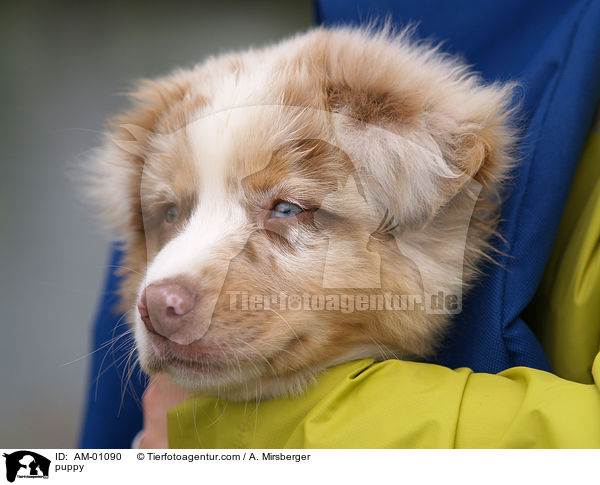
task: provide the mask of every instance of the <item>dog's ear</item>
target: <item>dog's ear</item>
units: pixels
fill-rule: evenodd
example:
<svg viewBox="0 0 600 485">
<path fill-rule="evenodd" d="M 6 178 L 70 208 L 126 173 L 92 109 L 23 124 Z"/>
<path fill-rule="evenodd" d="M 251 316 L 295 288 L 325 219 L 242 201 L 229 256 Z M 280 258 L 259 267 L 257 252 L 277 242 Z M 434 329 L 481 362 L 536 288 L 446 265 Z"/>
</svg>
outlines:
<svg viewBox="0 0 600 485">
<path fill-rule="evenodd" d="M 138 157 L 143 157 L 145 143 L 153 132 L 142 126 L 128 123 L 124 123 L 118 126 L 118 133 L 111 137 L 111 141 L 119 148 L 125 152 Z M 124 140 L 120 135 L 127 132 L 127 136 Z"/>
<path fill-rule="evenodd" d="M 333 114 L 336 136 L 343 150 L 350 156 L 358 171 L 371 179 L 366 185 L 372 192 L 372 197 L 404 223 L 422 223 L 432 218 L 473 179 L 492 191 L 509 170 L 509 151 L 514 139 L 508 120 L 513 87 L 508 85 L 484 85 L 478 77 L 468 73 L 465 67 L 427 47 L 411 45 L 403 36 L 392 39 L 385 33 L 373 36 L 358 32 L 341 32 L 331 38 L 326 63 L 325 91 L 329 109 Z"/>
<path fill-rule="evenodd" d="M 141 178 L 152 137 L 157 134 L 177 128 L 170 125 L 175 119 L 178 124 L 185 121 L 183 110 L 185 96 L 189 91 L 189 79 L 182 74 L 175 73 L 174 75 L 156 80 L 141 80 L 129 95 L 130 107 L 124 113 L 109 120 L 109 125 L 103 145 L 91 154 L 91 160 L 87 160 L 83 172 L 85 196 L 94 203 L 94 209 L 99 211 L 103 222 L 116 231 L 120 240 L 130 240 L 135 232 L 144 232 L 139 201 Z"/>
</svg>

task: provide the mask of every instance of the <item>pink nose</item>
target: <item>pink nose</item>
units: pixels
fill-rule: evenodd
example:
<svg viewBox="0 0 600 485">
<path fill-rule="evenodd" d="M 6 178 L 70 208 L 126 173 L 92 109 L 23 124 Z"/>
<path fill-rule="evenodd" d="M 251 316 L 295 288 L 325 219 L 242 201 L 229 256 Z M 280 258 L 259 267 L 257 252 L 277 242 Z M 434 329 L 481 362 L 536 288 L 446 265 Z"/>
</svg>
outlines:
<svg viewBox="0 0 600 485">
<path fill-rule="evenodd" d="M 175 341 L 180 340 L 179 336 L 186 333 L 187 328 L 192 326 L 192 316 L 196 301 L 194 293 L 182 283 L 176 282 L 160 282 L 151 284 L 143 290 L 137 303 L 139 313 L 148 331 L 159 334 Z"/>
</svg>

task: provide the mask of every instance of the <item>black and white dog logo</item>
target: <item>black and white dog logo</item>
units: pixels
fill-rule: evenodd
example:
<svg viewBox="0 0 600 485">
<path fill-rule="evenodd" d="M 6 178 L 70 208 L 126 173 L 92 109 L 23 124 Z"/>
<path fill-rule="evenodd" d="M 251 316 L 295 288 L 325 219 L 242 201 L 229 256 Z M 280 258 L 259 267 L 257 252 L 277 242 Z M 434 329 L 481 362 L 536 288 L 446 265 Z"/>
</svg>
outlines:
<svg viewBox="0 0 600 485">
<path fill-rule="evenodd" d="M 36 478 L 48 478 L 50 465 L 51 461 L 45 457 L 35 452 L 25 450 L 21 450 L 8 454 L 4 453 L 6 465 L 6 477 L 9 482 L 14 482 L 17 477 Z"/>
</svg>

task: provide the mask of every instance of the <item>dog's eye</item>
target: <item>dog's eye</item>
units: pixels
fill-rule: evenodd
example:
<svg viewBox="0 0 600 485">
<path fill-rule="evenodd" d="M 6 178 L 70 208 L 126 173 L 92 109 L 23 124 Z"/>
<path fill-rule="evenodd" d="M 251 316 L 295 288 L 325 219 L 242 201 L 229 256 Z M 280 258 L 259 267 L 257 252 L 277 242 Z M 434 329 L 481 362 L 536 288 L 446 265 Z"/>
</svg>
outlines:
<svg viewBox="0 0 600 485">
<path fill-rule="evenodd" d="M 297 205 L 289 202 L 280 201 L 272 208 L 270 218 L 284 218 L 291 217 L 298 214 L 304 210 Z"/>
<path fill-rule="evenodd" d="M 176 206 L 175 205 L 171 205 L 166 208 L 164 217 L 166 222 L 169 223 L 174 223 L 177 221 L 178 217 L 178 211 Z"/>
</svg>

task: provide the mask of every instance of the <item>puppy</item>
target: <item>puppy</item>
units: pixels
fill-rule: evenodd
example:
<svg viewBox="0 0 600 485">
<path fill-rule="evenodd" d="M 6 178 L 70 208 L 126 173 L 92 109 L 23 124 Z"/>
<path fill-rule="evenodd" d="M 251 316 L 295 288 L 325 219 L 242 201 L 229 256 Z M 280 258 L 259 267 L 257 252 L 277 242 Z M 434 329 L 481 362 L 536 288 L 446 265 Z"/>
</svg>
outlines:
<svg viewBox="0 0 600 485">
<path fill-rule="evenodd" d="M 132 96 L 132 108 L 113 119 L 104 144 L 93 156 L 88 192 L 125 247 L 121 301 L 133 325 L 140 364 L 148 374 L 165 372 L 184 388 L 237 400 L 274 397 L 303 391 L 315 375 L 330 366 L 355 359 L 431 358 L 454 314 L 459 312 L 463 291 L 473 284 L 482 258 L 491 258 L 491 239 L 496 230 L 500 190 L 509 170 L 514 135 L 508 121 L 513 86 L 485 85 L 464 66 L 428 45 L 411 41 L 406 34 L 346 28 L 314 30 L 265 48 L 220 56 L 156 80 L 141 82 Z"/>
</svg>

